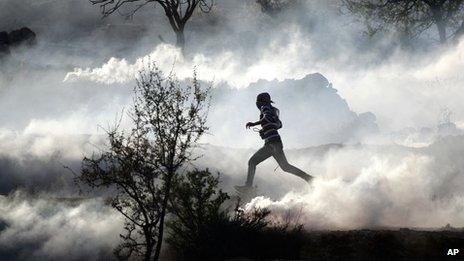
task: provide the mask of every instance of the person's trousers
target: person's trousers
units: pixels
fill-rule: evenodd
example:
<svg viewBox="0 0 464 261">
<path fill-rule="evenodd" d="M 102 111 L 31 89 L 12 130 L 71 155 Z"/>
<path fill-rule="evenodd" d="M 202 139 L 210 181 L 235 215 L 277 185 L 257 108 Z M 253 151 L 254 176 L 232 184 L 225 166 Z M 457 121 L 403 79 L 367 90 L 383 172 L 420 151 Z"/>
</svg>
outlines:
<svg viewBox="0 0 464 261">
<path fill-rule="evenodd" d="M 289 164 L 284 153 L 283 149 L 283 145 L 281 141 L 276 141 L 267 143 L 261 148 L 249 159 L 246 186 L 252 186 L 255 173 L 257 165 L 268 158 L 272 156 L 277 162 L 282 170 L 289 173 L 293 174 L 307 181 L 310 176 L 306 173 L 293 165 Z"/>
</svg>

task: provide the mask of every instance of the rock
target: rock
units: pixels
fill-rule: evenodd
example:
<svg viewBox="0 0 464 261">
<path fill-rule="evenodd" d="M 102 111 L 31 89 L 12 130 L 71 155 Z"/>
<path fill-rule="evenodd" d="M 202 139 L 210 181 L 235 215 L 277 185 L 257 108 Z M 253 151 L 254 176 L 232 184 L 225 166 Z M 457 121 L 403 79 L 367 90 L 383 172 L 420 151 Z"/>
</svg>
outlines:
<svg viewBox="0 0 464 261">
<path fill-rule="evenodd" d="M 4 55 L 6 55 L 10 54 L 9 45 L 8 33 L 6 32 L 0 32 L 0 57 Z"/>
<path fill-rule="evenodd" d="M 9 33 L 4 31 L 0 33 L 0 58 L 7 56 L 11 54 L 10 48 L 22 45 L 31 46 L 36 43 L 36 34 L 30 29 L 26 27 L 16 30 L 12 31 Z"/>
<path fill-rule="evenodd" d="M 8 33 L 4 31 L 2 32 L 0 32 L 0 45 L 7 45 L 9 44 L 9 40 Z"/>
<path fill-rule="evenodd" d="M 36 34 L 30 29 L 26 27 L 23 27 L 22 29 L 16 30 L 13 31 L 8 34 L 9 45 L 12 46 L 17 46 L 23 44 L 31 46 L 35 44 L 36 36 Z"/>
</svg>

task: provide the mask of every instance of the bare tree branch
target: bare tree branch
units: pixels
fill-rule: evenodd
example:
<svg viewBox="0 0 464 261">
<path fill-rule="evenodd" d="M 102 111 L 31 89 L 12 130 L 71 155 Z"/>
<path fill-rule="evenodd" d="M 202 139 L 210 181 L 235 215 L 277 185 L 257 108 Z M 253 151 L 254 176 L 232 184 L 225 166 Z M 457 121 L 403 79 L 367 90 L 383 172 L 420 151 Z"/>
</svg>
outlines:
<svg viewBox="0 0 464 261">
<path fill-rule="evenodd" d="M 177 45 L 182 48 L 184 48 L 185 44 L 184 30 L 185 26 L 199 5 L 201 11 L 206 13 L 210 12 L 214 4 L 213 0 L 89 0 L 92 5 L 97 5 L 100 7 L 103 17 L 107 17 L 117 11 L 120 14 L 128 18 L 132 18 L 140 9 L 151 3 L 157 3 L 162 7 L 167 18 L 173 30 L 176 34 L 177 40 Z M 123 12 L 119 10 L 126 6 L 131 11 L 127 12 Z"/>
<path fill-rule="evenodd" d="M 460 24 L 464 19 L 464 0 L 342 0 L 343 6 L 350 12 L 363 17 L 366 24 L 368 35 L 372 35 L 381 30 L 385 30 L 389 28 L 394 28 L 399 31 L 412 38 L 416 37 L 428 30 L 432 25 L 436 26 L 440 41 L 444 45 L 455 33 L 448 32 L 459 32 Z"/>
<path fill-rule="evenodd" d="M 135 94 L 133 107 L 128 113 L 133 125 L 130 131 L 119 130 L 117 124 L 115 129 L 108 131 L 109 149 L 96 156 L 83 159 L 81 175 L 75 180 L 94 189 L 112 188 L 114 192 L 111 201 L 111 206 L 121 213 L 125 220 L 125 233 L 121 235 L 123 242 L 114 252 L 119 256 L 127 258 L 135 254 L 146 260 L 158 260 L 160 252 L 164 230 L 165 217 L 168 213 L 168 203 L 171 197 L 171 190 L 176 177 L 183 166 L 197 158 L 192 155 L 197 142 L 207 129 L 206 125 L 207 109 L 209 105 L 209 88 L 201 88 L 194 73 L 192 84 L 183 88 L 173 75 L 165 77 L 154 63 L 149 62 L 144 69 L 139 72 L 134 90 Z"/>
</svg>

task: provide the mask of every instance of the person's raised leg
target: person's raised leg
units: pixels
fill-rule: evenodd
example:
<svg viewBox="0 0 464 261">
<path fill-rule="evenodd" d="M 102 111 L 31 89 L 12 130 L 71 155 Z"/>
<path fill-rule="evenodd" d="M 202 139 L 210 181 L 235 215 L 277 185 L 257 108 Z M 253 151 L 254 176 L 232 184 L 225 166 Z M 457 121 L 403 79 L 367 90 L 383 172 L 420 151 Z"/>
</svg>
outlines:
<svg viewBox="0 0 464 261">
<path fill-rule="evenodd" d="M 276 144 L 272 144 L 272 147 L 273 151 L 272 155 L 276 160 L 283 171 L 290 173 L 299 177 L 303 179 L 308 182 L 312 181 L 313 177 L 300 169 L 290 164 L 287 159 L 283 150 L 283 148 L 282 144 L 274 143 Z"/>
</svg>

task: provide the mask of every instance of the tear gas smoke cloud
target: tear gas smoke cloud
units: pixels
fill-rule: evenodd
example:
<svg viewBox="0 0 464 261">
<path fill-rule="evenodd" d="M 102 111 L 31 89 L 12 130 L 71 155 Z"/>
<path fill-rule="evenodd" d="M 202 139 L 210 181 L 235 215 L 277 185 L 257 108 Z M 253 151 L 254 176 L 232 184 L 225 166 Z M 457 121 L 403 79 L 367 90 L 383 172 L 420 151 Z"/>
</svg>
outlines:
<svg viewBox="0 0 464 261">
<path fill-rule="evenodd" d="M 243 66 L 239 56 L 235 55 L 233 51 L 228 51 L 212 56 L 208 56 L 202 53 L 194 54 L 192 58 L 187 58 L 183 56 L 180 49 L 168 44 L 160 44 L 151 53 L 144 57 L 137 59 L 135 63 L 131 64 L 125 59 L 112 58 L 100 68 L 88 69 L 76 68 L 74 71 L 67 74 L 64 81 L 74 81 L 82 79 L 108 84 L 117 83 L 127 83 L 131 82 L 138 71 L 150 60 L 154 60 L 162 70 L 167 71 L 174 67 L 177 76 L 181 79 L 185 79 L 191 77 L 193 68 L 198 68 L 200 80 L 209 81 L 226 82 L 235 87 L 245 87 L 249 84 L 257 81 L 261 79 L 270 80 L 278 79 L 279 80 L 301 78 L 314 70 L 306 64 L 300 59 L 294 59 L 304 53 L 310 53 L 310 46 L 300 35 L 301 33 L 296 30 L 288 35 L 294 39 L 288 39 L 289 43 L 283 46 L 278 43 L 271 43 L 269 47 L 265 49 L 261 58 L 248 66 Z"/>
<path fill-rule="evenodd" d="M 461 228 L 464 224 L 464 184 L 464 166 L 459 159 L 464 151 L 463 136 L 443 138 L 427 148 L 415 149 L 399 146 L 360 146 L 334 147 L 318 156 L 310 151 L 302 152 L 291 151 L 288 156 L 297 165 L 311 170 L 317 178 L 312 187 L 302 188 L 302 181 L 281 171 L 274 175 L 271 166 L 258 167 L 257 178 L 258 189 L 265 195 L 253 199 L 246 208 L 265 207 L 271 210 L 276 219 L 284 219 L 288 213 L 293 213 L 309 229 L 347 229 L 373 227 L 418 227 L 438 228 L 449 224 Z M 238 173 L 245 173 L 244 167 Z"/>
<path fill-rule="evenodd" d="M 206 58 L 204 54 L 195 54 L 192 59 L 186 59 L 177 48 L 167 45 L 158 45 L 154 51 L 148 55 L 138 59 L 134 64 L 130 64 L 124 59 L 111 58 L 106 64 L 99 68 L 91 69 L 82 69 L 78 68 L 67 74 L 65 81 L 75 81 L 79 79 L 84 79 L 108 84 L 130 82 L 143 66 L 143 61 L 150 59 L 157 61 L 158 66 L 166 71 L 175 64 L 177 75 L 180 79 L 191 77 L 191 71 L 195 66 L 198 70 L 200 79 L 207 81 L 213 79 L 220 82 L 225 82 L 235 87 L 244 87 L 261 79 L 272 80 L 299 79 L 309 73 L 320 71 L 331 80 L 339 91 L 353 106 L 357 111 L 372 111 L 378 116 L 381 126 L 385 129 L 392 130 L 409 126 L 428 126 L 436 123 L 442 108 L 449 107 L 458 119 L 464 118 L 464 111 L 460 105 L 460 87 L 464 82 L 464 77 L 460 76 L 460 72 L 464 69 L 464 41 L 437 57 L 407 57 L 412 60 L 403 59 L 404 53 L 397 54 L 379 66 L 372 68 L 351 70 L 350 68 L 342 69 L 331 61 L 316 61 L 311 56 L 311 46 L 295 33 L 286 46 L 275 46 L 271 44 L 261 57 L 248 67 L 241 66 L 239 57 L 229 52 Z M 394 114 L 398 107 L 402 110 L 402 114 Z"/>
<path fill-rule="evenodd" d="M 114 210 L 104 205 L 101 199 L 93 199 L 80 202 L 68 202 L 57 199 L 53 200 L 40 197 L 32 199 L 22 193 L 18 192 L 8 197 L 0 196 L 0 258 L 23 260 L 92 260 L 113 259 L 112 249 L 119 243 L 119 233 L 122 227 L 122 219 Z"/>
<path fill-rule="evenodd" d="M 345 146 L 331 145 L 289 151 L 288 158 L 298 166 L 310 171 L 318 178 L 312 189 L 306 188 L 298 179 L 282 173 L 271 159 L 258 167 L 256 182 L 264 196 L 256 199 L 248 206 L 267 206 L 278 216 L 290 211 L 301 211 L 301 221 L 309 228 L 348 228 L 382 226 L 439 227 L 447 223 L 463 227 L 463 166 L 459 157 L 463 152 L 462 136 L 450 137 L 436 141 L 438 136 L 433 130 L 428 136 L 418 135 L 424 126 L 434 128 L 444 106 L 453 112 L 452 121 L 462 128 L 464 120 L 462 101 L 464 42 L 437 50 L 428 49 L 430 39 L 420 39 L 413 43 L 415 51 L 398 49 L 391 35 L 383 34 L 369 41 L 361 36 L 362 25 L 348 16 L 340 16 L 335 1 L 302 1 L 302 6 L 273 17 L 262 14 L 252 1 L 218 1 L 213 13 L 196 15 L 186 28 L 187 48 L 184 56 L 176 47 L 162 42 L 157 35 L 172 43 L 173 35 L 159 8 L 149 8 L 129 22 L 117 16 L 101 21 L 97 9 L 84 1 L 31 1 L 18 8 L 19 1 L 8 0 L 0 2 L 0 21 L 6 31 L 27 25 L 38 33 L 38 45 L 30 50 L 15 49 L 9 60 L 0 64 L 0 117 L 2 124 L 0 134 L 0 190 L 3 194 L 21 186 L 64 196 L 76 195 L 70 182 L 72 175 L 62 169 L 63 162 L 78 171 L 80 159 L 103 145 L 104 133 L 102 128 L 114 123 L 123 109 L 129 107 L 134 76 L 144 60 L 150 58 L 166 71 L 174 70 L 181 81 L 190 78 L 196 65 L 200 79 L 213 82 L 219 95 L 211 110 L 212 135 L 206 141 L 219 146 L 205 146 L 205 156 L 195 164 L 221 171 L 222 185 L 227 190 L 244 180 L 247 161 L 255 149 L 236 149 L 240 147 L 258 147 L 261 143 L 256 135 L 244 130 L 243 123 L 256 118 L 255 95 L 262 85 L 273 85 L 286 91 L 276 94 L 286 129 L 282 131 L 286 148 L 299 148 L 331 142 L 368 142 L 373 145 Z M 70 206 L 45 199 L 30 200 L 19 197 L 4 198 L 0 199 L 0 245 L 6 247 L 27 245 L 23 253 L 37 258 L 48 257 L 61 259 L 67 250 L 84 259 L 95 254 L 105 256 L 117 240 L 117 234 L 121 226 L 117 217 L 97 200 Z M 303 86 L 314 98 L 313 107 L 304 103 L 293 103 L 295 97 L 303 96 L 297 87 L 292 92 L 290 86 L 305 82 L 305 75 L 317 72 L 323 74 L 338 92 L 325 85 L 315 91 L 312 84 Z M 414 127 L 404 140 L 416 137 L 413 142 L 423 148 L 413 148 L 393 145 L 389 132 Z M 377 123 L 381 133 L 375 138 L 341 122 L 359 122 L 365 115 L 367 124 Z M 309 123 L 299 123 L 299 114 L 293 115 L 291 107 L 303 111 Z M 82 222 L 88 222 L 89 230 L 79 232 Z M 68 241 L 81 243 L 73 246 L 65 245 Z M 233 144 L 237 148 L 219 147 Z"/>
<path fill-rule="evenodd" d="M 77 195 L 78 190 L 74 185 L 73 180 L 74 176 L 71 170 L 64 168 L 68 167 L 77 172 L 79 171 L 82 157 L 105 147 L 105 136 L 93 135 L 66 135 L 62 133 L 57 135 L 49 132 L 37 132 L 33 130 L 33 125 L 40 126 L 40 123 L 30 124 L 25 131 L 21 133 L 5 130 L 0 130 L 0 195 L 10 193 L 18 188 L 33 191 L 46 191 L 53 195 L 70 196 Z"/>
<path fill-rule="evenodd" d="M 287 156 L 297 165 L 310 170 L 318 177 L 312 188 L 305 187 L 300 180 L 283 173 L 279 170 L 273 174 L 274 163 L 268 162 L 258 168 L 256 183 L 265 195 L 254 199 L 247 205 L 247 209 L 254 207 L 266 207 L 272 210 L 273 219 L 285 219 L 291 214 L 308 229 L 345 229 L 386 226 L 403 227 L 441 227 L 449 223 L 454 226 L 463 226 L 464 215 L 463 196 L 463 177 L 464 166 L 459 159 L 464 151 L 463 136 L 445 138 L 426 148 L 414 149 L 398 146 L 350 146 L 342 147 L 334 146 L 290 151 Z M 101 199 L 92 199 L 81 201 L 62 201 L 42 196 L 31 198 L 20 192 L 8 197 L 0 197 L 0 257 L 8 258 L 16 252 L 15 258 L 25 258 L 58 260 L 72 256 L 75 260 L 101 258 L 106 259 L 112 257 L 111 250 L 118 242 L 118 234 L 122 226 L 121 217 L 102 203 Z M 243 180 L 245 169 L 244 163 L 252 150 L 233 150 L 217 147 L 207 148 L 204 161 L 198 163 L 199 167 L 204 163 L 211 167 L 211 159 L 226 158 L 227 161 L 216 161 L 215 167 L 223 173 L 222 184 L 227 188 Z"/>
<path fill-rule="evenodd" d="M 173 46 L 162 44 L 152 34 L 163 33 L 163 39 L 169 35 L 169 28 L 161 15 L 150 15 L 151 8 L 137 16 L 130 24 L 143 26 L 150 29 L 145 38 L 133 38 L 130 47 L 123 50 L 117 46 L 119 38 L 96 38 L 108 29 L 104 23 L 117 25 L 116 33 L 124 36 L 122 20 L 116 16 L 96 25 L 94 16 L 99 13 L 85 3 L 81 5 L 86 14 L 80 20 L 78 15 L 66 22 L 66 28 L 73 27 L 73 37 L 64 36 L 62 48 L 55 47 L 47 38 L 39 38 L 40 48 L 35 49 L 34 63 L 42 65 L 56 64 L 49 56 L 51 50 L 58 54 L 60 64 L 67 64 L 70 71 L 66 76 L 55 72 L 53 84 L 64 90 L 71 80 L 78 86 L 86 85 L 90 88 L 102 85 L 90 83 L 86 80 L 102 83 L 117 83 L 126 82 L 130 85 L 135 73 L 141 66 L 142 56 L 134 60 L 135 54 L 145 49 L 163 70 L 170 71 L 175 63 L 176 74 L 182 79 L 191 76 L 192 69 L 197 66 L 201 79 L 218 83 L 225 81 L 229 86 L 244 87 L 260 79 L 299 79 L 309 73 L 320 72 L 332 82 L 343 98 L 347 99 L 353 111 L 362 112 L 369 111 L 374 112 L 382 131 L 390 131 L 410 126 L 418 127 L 435 125 L 441 109 L 446 106 L 453 111 L 456 121 L 460 122 L 464 113 L 459 105 L 459 87 L 463 82 L 458 73 L 462 65 L 463 43 L 443 53 L 428 51 L 426 56 L 423 52 L 409 53 L 395 49 L 389 36 L 367 42 L 361 35 L 362 25 L 353 22 L 351 17 L 339 15 L 335 1 L 307 1 L 297 10 L 290 10 L 275 18 L 260 13 L 258 7 L 245 1 L 234 3 L 220 1 L 212 14 L 195 16 L 187 31 L 187 38 L 191 41 L 189 53 L 186 58 Z M 62 36 L 57 32 L 68 31 L 59 29 L 59 23 L 54 23 L 50 29 L 56 37 Z M 69 54 L 69 43 L 80 46 L 73 54 Z M 88 38 L 76 37 L 87 33 L 95 27 Z M 153 21 L 146 17 L 156 17 L 156 27 L 150 26 Z M 35 16 L 31 16 L 32 25 L 39 22 Z M 26 80 L 19 89 L 32 85 Z M 425 41 L 421 38 L 417 45 L 421 46 Z M 116 92 L 113 97 L 126 94 Z M 68 66 L 76 66 L 75 72 Z M 108 62 L 102 66 L 103 58 Z M 60 83 L 64 78 L 68 84 Z M 80 101 L 74 106 L 82 106 Z M 434 66 L 436 60 L 442 61 Z M 113 57 L 106 58 L 111 52 Z M 11 91 L 17 94 L 20 90 Z M 14 82 L 7 85 L 15 86 Z"/>
</svg>

